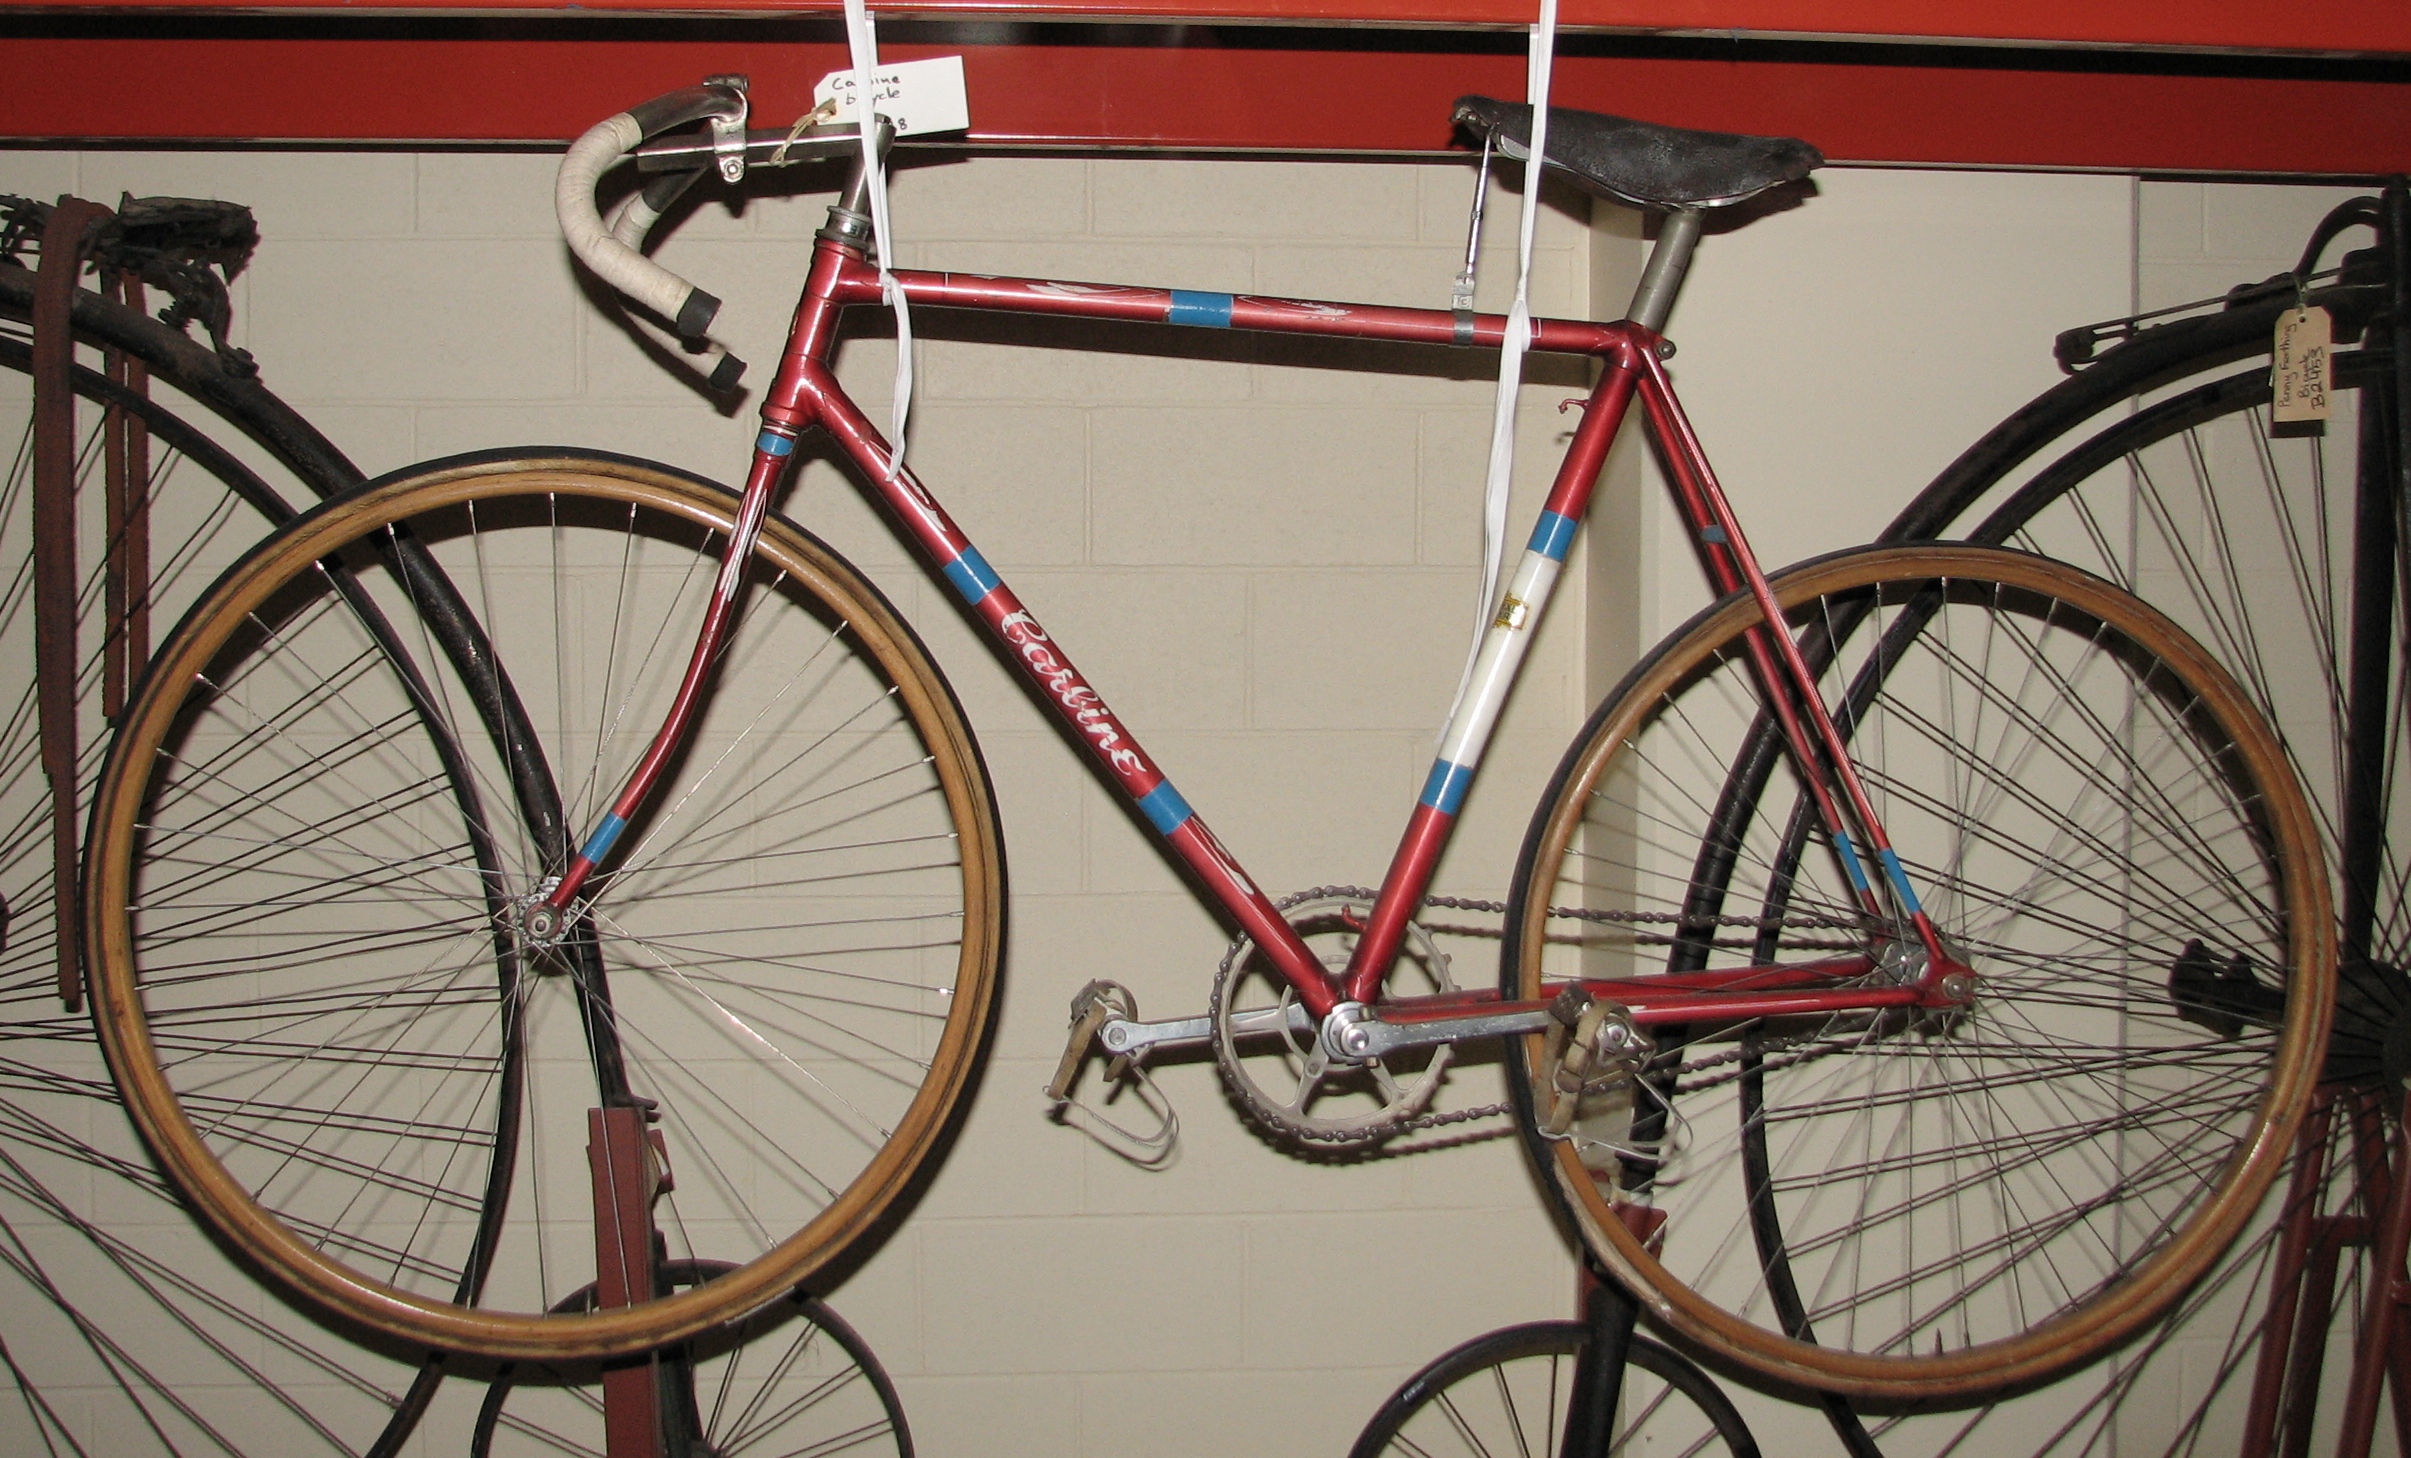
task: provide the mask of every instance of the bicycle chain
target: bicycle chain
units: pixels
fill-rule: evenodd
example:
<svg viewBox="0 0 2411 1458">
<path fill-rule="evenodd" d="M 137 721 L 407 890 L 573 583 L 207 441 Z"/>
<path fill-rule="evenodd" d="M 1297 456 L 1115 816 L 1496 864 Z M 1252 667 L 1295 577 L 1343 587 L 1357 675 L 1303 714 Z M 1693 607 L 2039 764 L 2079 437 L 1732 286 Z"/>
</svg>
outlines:
<svg viewBox="0 0 2411 1458">
<path fill-rule="evenodd" d="M 1337 1146 L 1370 1144 L 1408 1133 L 1508 1115 L 1514 1106 L 1506 1101 L 1459 1110 L 1400 1117 L 1355 1130 L 1334 1130 L 1298 1125 L 1256 1098 L 1236 1068 L 1236 1051 L 1225 1039 L 1211 1038 L 1218 1071 L 1232 1096 L 1259 1122 L 1294 1139 Z M 1550 915 L 1603 923 L 1732 927 L 1761 930 L 1800 927 L 1820 929 L 1862 928 L 1863 919 L 1819 916 L 1773 918 L 1657 912 L 1627 912 L 1551 907 Z M 1739 1048 L 1674 1065 L 1678 1094 L 1716 1086 L 1743 1075 L 1741 1070 L 1686 1087 L 1678 1082 L 1687 1074 L 1740 1061 L 1746 1052 Z M 1274 907 L 1281 912 L 1317 899 L 1376 901 L 1377 892 L 1357 886 L 1318 886 L 1276 900 Z M 1220 964 L 1209 995 L 1208 1025 L 1219 1025 L 1221 1003 L 1240 954 L 1250 939 L 1235 937 Z M 1509 908 L 1506 902 L 1435 894 L 1425 896 L 1424 906 L 1504 915 Z M 1759 1048 L 1760 1055 L 1818 1042 L 1821 1035 L 1810 1034 Z M 1804 1057 L 1772 1066 L 1790 1066 Z"/>
</svg>

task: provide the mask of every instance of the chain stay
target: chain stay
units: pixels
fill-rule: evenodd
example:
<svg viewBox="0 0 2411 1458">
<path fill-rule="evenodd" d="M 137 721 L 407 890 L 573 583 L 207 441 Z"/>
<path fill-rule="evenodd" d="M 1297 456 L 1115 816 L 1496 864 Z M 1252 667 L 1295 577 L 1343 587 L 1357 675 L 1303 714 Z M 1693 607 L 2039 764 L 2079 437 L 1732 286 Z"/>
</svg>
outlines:
<svg viewBox="0 0 2411 1458">
<path fill-rule="evenodd" d="M 1255 1097 L 1227 1065 L 1230 1054 L 1217 1043 L 1214 1052 L 1226 1086 L 1253 1118 L 1295 1139 L 1335 1145 L 1368 1144 L 1405 1134 L 1509 1115 L 1514 1106 L 1506 1101 L 1464 1109 L 1407 1116 L 1356 1130 L 1330 1130 L 1297 1125 Z M 1632 912 L 1551 907 L 1550 916 L 1600 923 L 1755 929 L 1864 929 L 1864 918 L 1823 916 L 1751 917 L 1663 912 Z M 1318 899 L 1377 900 L 1375 891 L 1355 886 L 1318 886 L 1284 897 L 1274 904 L 1281 912 Z M 1503 901 L 1432 894 L 1423 899 L 1426 907 L 1504 915 L 1510 907 Z M 1677 1078 L 1741 1061 L 1745 1051 L 1739 1048 L 1670 1065 Z M 1810 1034 L 1760 1047 L 1761 1055 L 1822 1043 L 1826 1052 L 1847 1048 L 1822 1034 Z M 1248 938 L 1234 938 L 1218 969 L 1213 991 L 1218 1003 Z M 1678 1085 L 1677 1093 L 1718 1086 L 1748 1072 L 1737 1069 L 1710 1079 Z M 1790 1066 L 1817 1054 L 1813 1052 L 1770 1066 Z M 1645 1069 L 1644 1073 L 1669 1071 L 1660 1067 Z"/>
</svg>

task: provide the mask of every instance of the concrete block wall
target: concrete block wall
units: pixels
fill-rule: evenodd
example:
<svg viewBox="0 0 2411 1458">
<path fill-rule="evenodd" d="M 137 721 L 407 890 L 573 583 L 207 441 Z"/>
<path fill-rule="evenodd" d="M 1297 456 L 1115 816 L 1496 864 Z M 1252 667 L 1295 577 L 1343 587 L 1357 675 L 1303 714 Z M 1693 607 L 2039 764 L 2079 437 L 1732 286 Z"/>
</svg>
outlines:
<svg viewBox="0 0 2411 1458">
<path fill-rule="evenodd" d="M 1304 1162 L 1277 1152 L 1240 1121 L 1204 1060 L 1158 1073 L 1183 1122 L 1180 1156 L 1163 1172 L 1139 1170 L 1039 1112 L 1071 993 L 1097 975 L 1128 983 L 1151 1016 L 1197 1013 L 1225 941 L 1126 813 L 1107 797 L 832 467 L 803 469 L 784 509 L 867 565 L 929 639 L 970 709 L 1000 790 L 1011 857 L 1013 937 L 994 1057 L 961 1140 L 915 1213 L 832 1296 L 896 1375 L 924 1454 L 1335 1453 L 1407 1371 L 1481 1329 L 1571 1311 L 1572 1265 L 1511 1140 L 1493 1137 L 1361 1162 Z M 1473 620 L 1491 363 L 1139 327 L 1089 334 L 922 314 L 915 463 L 1267 888 L 1376 882 L 1427 762 Z M 2301 236 L 2268 195 L 2125 179 L 1833 169 L 1810 204 L 1710 238 L 1671 330 L 1688 408 L 1770 563 L 1863 540 L 1969 439 L 2054 379 L 2047 339 L 2060 326 L 2125 312 L 2153 270 L 2227 270 L 2235 240 Z M 743 465 L 752 418 L 684 387 L 571 275 L 549 217 L 553 157 L 518 153 L 94 152 L 0 155 L 0 191 L 217 195 L 252 203 L 267 241 L 237 292 L 238 331 L 274 386 L 374 473 L 462 449 L 573 443 L 657 458 L 727 480 Z M 915 159 L 895 182 L 904 265 L 1445 306 L 1472 180 L 1466 165 L 1052 158 Z M 1440 885 L 1476 898 L 1502 893 L 1532 797 L 1594 696 L 1699 600 L 1695 574 L 1655 501 L 1646 453 L 1626 442 L 1564 605 L 1542 637 Z M 659 255 L 726 299 L 727 339 L 766 378 L 825 194 L 748 191 L 694 205 Z M 1643 246 L 1630 219 L 1547 193 L 1533 285 L 1539 312 L 1618 313 Z M 1521 412 L 1518 525 L 1571 422 L 1555 411 L 1581 375 L 1536 363 Z M 842 373 L 875 420 L 885 420 L 893 348 L 870 323 L 846 346 Z M 1812 1414 L 1749 1397 L 1763 1437 L 1808 1452 L 1825 1436 Z M 1482 306 L 1502 308 L 1515 209 L 1493 206 Z M 418 1450 L 456 1453 L 467 1420 L 457 1392 L 431 1418 Z M 1495 942 L 1450 937 L 1460 984 L 1488 981 Z M 1495 1067 L 1476 1062 L 1446 1097 L 1459 1105 L 1497 1098 Z"/>
<path fill-rule="evenodd" d="M 1286 1158 L 1239 1123 L 1206 1060 L 1158 1074 L 1184 1121 L 1180 1155 L 1163 1173 L 1140 1171 L 1040 1112 L 1071 994 L 1093 976 L 1125 981 L 1153 1015 L 1199 1013 L 1227 937 L 967 628 L 948 592 L 930 587 L 844 476 L 822 463 L 801 472 L 784 509 L 866 565 L 928 637 L 979 726 L 1008 824 L 1014 932 L 994 1056 L 962 1139 L 914 1215 L 831 1297 L 896 1375 L 925 1453 L 1336 1451 L 1404 1373 L 1452 1342 L 1501 1323 L 1570 1310 L 1573 1268 L 1509 1138 L 1344 1166 Z M 1072 349 L 1079 335 L 922 315 L 915 464 L 1266 887 L 1377 882 L 1420 783 L 1477 613 L 1478 511 L 1495 362 L 1381 351 L 1369 373 L 1330 347 L 1156 328 L 1095 331 L 1123 354 Z M 553 231 L 550 155 L 92 153 L 19 157 L 11 191 L 221 195 L 252 203 L 267 241 L 236 292 L 240 335 L 274 386 L 374 473 L 445 453 L 517 443 L 572 443 L 662 459 L 727 480 L 745 464 L 752 419 L 686 389 L 579 287 Z M 894 211 L 904 264 L 1444 306 L 1462 252 L 1471 170 L 1451 165 L 950 159 L 900 169 Z M 754 192 L 693 207 L 660 255 L 725 298 L 728 341 L 766 379 L 826 195 Z M 1580 593 L 1537 652 L 1444 880 L 1458 894 L 1500 895 L 1532 794 L 1582 712 Z M 1588 209 L 1551 194 L 1535 264 L 1536 310 L 1588 314 Z M 1536 363 L 1520 475 L 1545 482 L 1580 373 Z M 894 350 L 875 321 L 845 348 L 843 371 L 874 419 L 885 420 Z M 1515 216 L 1494 206 L 1482 306 L 1505 307 Z M 458 1452 L 464 1401 L 447 1395 L 420 1440 L 426 1452 Z M 1496 944 L 1474 937 L 1459 976 L 1490 979 Z M 1459 1103 L 1498 1098 L 1496 1066 L 1483 1064 Z"/>
</svg>

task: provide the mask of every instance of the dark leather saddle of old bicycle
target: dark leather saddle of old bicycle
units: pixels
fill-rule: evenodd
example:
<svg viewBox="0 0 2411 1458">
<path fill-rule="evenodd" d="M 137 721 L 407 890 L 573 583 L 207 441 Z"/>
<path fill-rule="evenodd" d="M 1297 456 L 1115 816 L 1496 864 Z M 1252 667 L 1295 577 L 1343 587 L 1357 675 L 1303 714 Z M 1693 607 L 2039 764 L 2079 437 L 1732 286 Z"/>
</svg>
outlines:
<svg viewBox="0 0 2411 1458">
<path fill-rule="evenodd" d="M 1550 108 L 1545 161 L 1567 170 L 1589 188 L 1636 206 L 1654 208 L 1704 208 L 1734 204 L 1776 185 L 1800 179 L 1824 162 L 1816 148 L 1801 140 L 1686 130 L 1568 108 Z M 1531 106 L 1468 95 L 1455 102 L 1454 122 L 1487 137 L 1512 158 L 1527 157 L 1532 115 Z"/>
</svg>

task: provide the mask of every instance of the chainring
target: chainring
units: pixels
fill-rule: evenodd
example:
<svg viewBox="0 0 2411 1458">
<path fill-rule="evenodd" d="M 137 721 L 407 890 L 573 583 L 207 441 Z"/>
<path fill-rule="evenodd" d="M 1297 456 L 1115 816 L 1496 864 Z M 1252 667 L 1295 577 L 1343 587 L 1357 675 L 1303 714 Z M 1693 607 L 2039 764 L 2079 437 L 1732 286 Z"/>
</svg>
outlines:
<svg viewBox="0 0 2411 1458">
<path fill-rule="evenodd" d="M 1320 1144 L 1370 1144 L 1430 1122 L 1422 1116 L 1444 1078 L 1454 1052 L 1444 1045 L 1427 1051 L 1420 1066 L 1402 1076 L 1378 1061 L 1363 1065 L 1326 1062 L 1316 1032 L 1254 1035 L 1243 1050 L 1229 1028 L 1236 1005 L 1253 983 L 1255 1007 L 1292 1005 L 1296 994 L 1254 956 L 1254 941 L 1243 935 L 1234 941 L 1217 970 L 1209 1000 L 1209 1023 L 1217 1067 L 1234 1098 L 1250 1116 L 1276 1133 Z M 1318 887 L 1283 898 L 1275 906 L 1311 945 L 1317 938 L 1335 941 L 1334 948 L 1319 955 L 1334 970 L 1345 966 L 1376 893 L 1357 887 Z M 1388 984 L 1411 978 L 1415 994 L 1455 991 L 1448 959 L 1425 928 L 1410 921 Z M 1317 1103 L 1353 1105 L 1348 1113 L 1317 1112 Z M 1269 1089 L 1258 1075 L 1275 1080 Z"/>
</svg>

